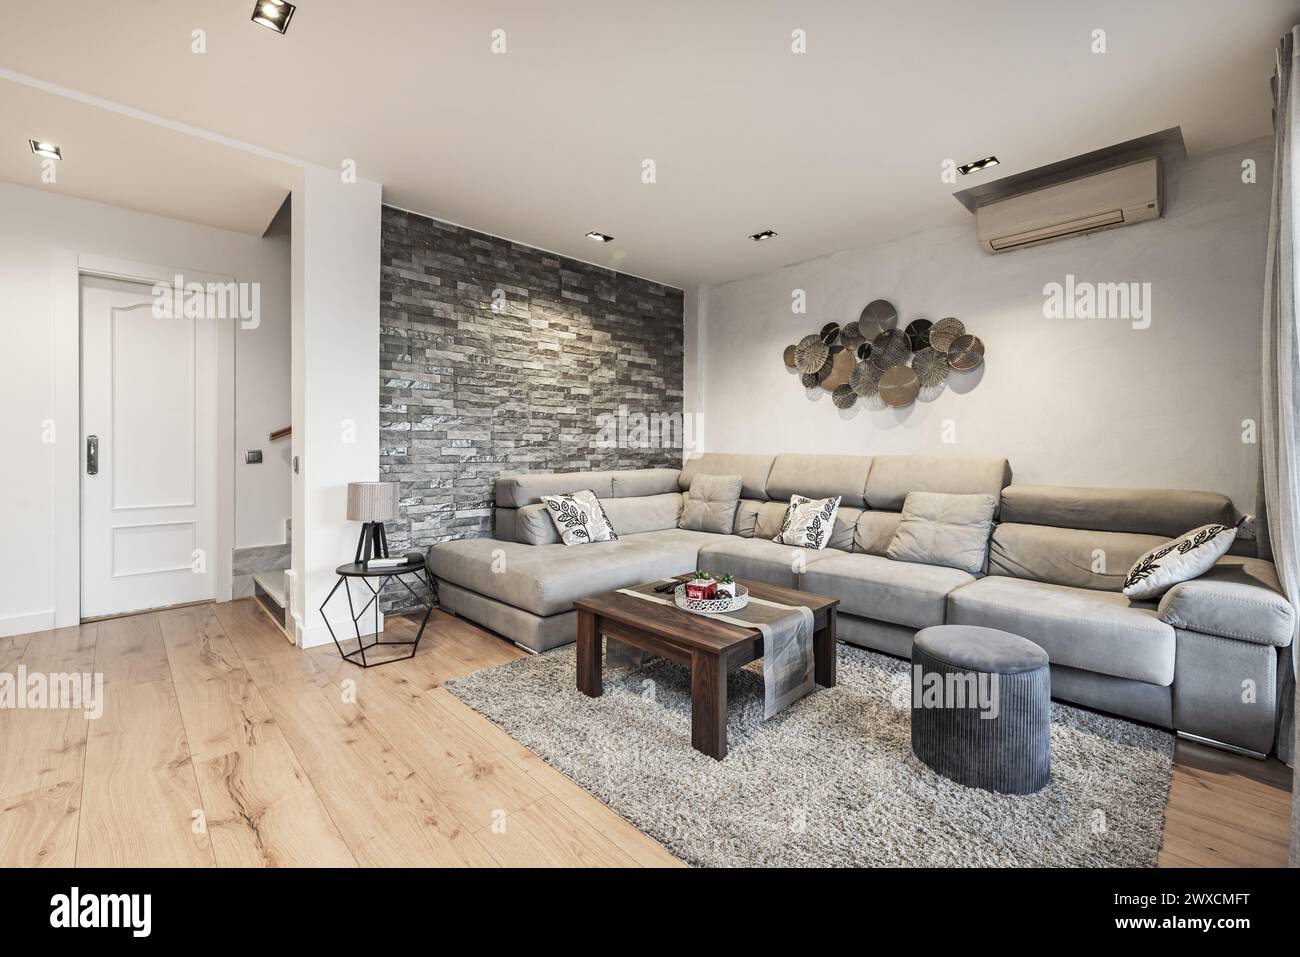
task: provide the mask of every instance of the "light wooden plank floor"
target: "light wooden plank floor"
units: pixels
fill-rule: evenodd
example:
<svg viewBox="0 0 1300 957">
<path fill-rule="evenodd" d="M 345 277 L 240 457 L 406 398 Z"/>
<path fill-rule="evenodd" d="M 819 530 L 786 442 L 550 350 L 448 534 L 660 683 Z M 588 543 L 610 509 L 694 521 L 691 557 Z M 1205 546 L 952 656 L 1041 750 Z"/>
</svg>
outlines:
<svg viewBox="0 0 1300 957">
<path fill-rule="evenodd" d="M 523 657 L 524 651 L 462 620 L 435 611 L 418 656 L 365 672 L 341 660 L 332 645 L 305 653 L 293 647 L 254 600 L 192 606 L 0 640 L 0 671 L 103 672 L 105 716 L 92 722 L 72 711 L 0 710 L 0 866 L 681 866 L 666 850 L 441 687 L 450 678 Z M 1161 866 L 1282 866 L 1287 859 L 1290 772 L 1275 761 L 1266 764 L 1178 743 Z M 388 627 L 411 634 L 416 623 L 394 617 Z"/>
</svg>

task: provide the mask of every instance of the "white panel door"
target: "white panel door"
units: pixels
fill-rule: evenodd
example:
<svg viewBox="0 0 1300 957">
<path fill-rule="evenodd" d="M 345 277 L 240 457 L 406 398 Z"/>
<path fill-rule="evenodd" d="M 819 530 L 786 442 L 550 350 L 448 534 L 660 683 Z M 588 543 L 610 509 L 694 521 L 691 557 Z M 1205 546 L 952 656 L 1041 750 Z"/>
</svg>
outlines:
<svg viewBox="0 0 1300 957">
<path fill-rule="evenodd" d="M 154 317 L 150 286 L 85 276 L 81 282 L 82 350 L 81 482 L 82 486 L 81 615 L 87 618 L 210 599 L 214 594 L 217 417 L 216 394 L 216 320 Z"/>
</svg>

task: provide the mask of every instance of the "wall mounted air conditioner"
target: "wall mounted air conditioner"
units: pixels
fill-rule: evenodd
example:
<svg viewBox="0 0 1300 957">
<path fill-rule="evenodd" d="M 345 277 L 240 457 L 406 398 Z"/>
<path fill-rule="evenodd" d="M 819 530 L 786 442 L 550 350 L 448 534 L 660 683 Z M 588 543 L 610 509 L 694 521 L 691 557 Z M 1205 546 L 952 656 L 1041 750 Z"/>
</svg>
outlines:
<svg viewBox="0 0 1300 957">
<path fill-rule="evenodd" d="M 1162 188 L 1161 165 L 1158 157 L 1148 157 L 1134 162 L 1071 179 L 978 206 L 975 210 L 978 239 L 985 251 L 998 253 L 1072 236 L 1155 219 L 1162 214 Z"/>
</svg>

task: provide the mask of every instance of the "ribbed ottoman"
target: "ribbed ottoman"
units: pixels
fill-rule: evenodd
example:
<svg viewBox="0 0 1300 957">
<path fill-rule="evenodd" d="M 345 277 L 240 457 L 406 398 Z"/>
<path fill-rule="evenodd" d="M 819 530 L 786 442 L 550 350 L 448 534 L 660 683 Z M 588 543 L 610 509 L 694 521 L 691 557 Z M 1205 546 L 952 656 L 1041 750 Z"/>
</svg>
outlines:
<svg viewBox="0 0 1300 957">
<path fill-rule="evenodd" d="M 926 628 L 916 634 L 912 651 L 912 690 L 911 737 L 913 753 L 935 771 L 961 784 L 1007 794 L 1030 794 L 1044 787 L 1050 779 L 1050 678 L 1048 655 L 1035 643 L 1008 632 L 976 626 L 946 625 Z"/>
</svg>

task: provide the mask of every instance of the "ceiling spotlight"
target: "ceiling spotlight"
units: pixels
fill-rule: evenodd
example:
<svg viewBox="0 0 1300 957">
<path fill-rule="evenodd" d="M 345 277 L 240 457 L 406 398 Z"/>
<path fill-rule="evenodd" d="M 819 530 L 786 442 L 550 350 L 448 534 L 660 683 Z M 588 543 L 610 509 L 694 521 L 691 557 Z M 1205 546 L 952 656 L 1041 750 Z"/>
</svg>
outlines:
<svg viewBox="0 0 1300 957">
<path fill-rule="evenodd" d="M 749 237 L 752 241 L 760 242 L 776 237 L 778 235 L 773 229 L 766 229 L 751 235 Z"/>
<path fill-rule="evenodd" d="M 36 155 L 57 160 L 61 160 L 61 151 L 59 147 L 51 143 L 29 139 L 29 144 L 32 152 Z"/>
<path fill-rule="evenodd" d="M 289 3 L 284 0 L 257 0 L 251 19 L 254 22 L 274 30 L 281 34 L 286 33 L 291 18 L 296 8 L 294 4 Z"/>
<path fill-rule="evenodd" d="M 967 175 L 973 172 L 977 172 L 993 166 L 999 165 L 999 159 L 995 156 L 989 156 L 958 167 L 958 172 L 963 175 Z"/>
<path fill-rule="evenodd" d="M 593 230 L 584 235 L 589 239 L 598 242 L 604 243 L 613 242 L 614 237 Z"/>
</svg>

